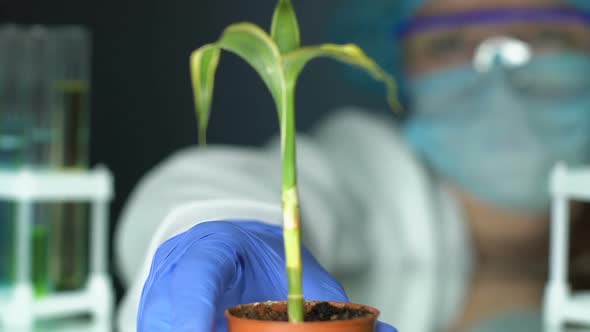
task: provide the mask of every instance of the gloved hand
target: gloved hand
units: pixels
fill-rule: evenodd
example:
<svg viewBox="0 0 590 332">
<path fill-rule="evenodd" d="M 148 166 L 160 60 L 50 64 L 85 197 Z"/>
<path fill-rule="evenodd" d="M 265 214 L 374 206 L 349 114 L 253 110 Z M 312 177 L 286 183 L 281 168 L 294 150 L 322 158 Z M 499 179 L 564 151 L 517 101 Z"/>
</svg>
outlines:
<svg viewBox="0 0 590 332">
<path fill-rule="evenodd" d="M 214 222 L 202 223 L 164 243 L 155 254 L 149 276 L 144 286 L 138 314 L 138 332 L 185 332 L 219 332 L 227 330 L 227 324 L 223 314 L 226 309 L 239 304 L 273 300 L 285 300 L 287 295 L 282 230 L 278 227 L 250 221 Z M 323 269 L 309 252 L 305 248 L 303 253 L 304 275 L 304 295 L 310 300 L 348 301 L 344 291 L 338 282 Z M 395 329 L 385 324 L 379 323 L 378 332 L 395 332 Z"/>
</svg>

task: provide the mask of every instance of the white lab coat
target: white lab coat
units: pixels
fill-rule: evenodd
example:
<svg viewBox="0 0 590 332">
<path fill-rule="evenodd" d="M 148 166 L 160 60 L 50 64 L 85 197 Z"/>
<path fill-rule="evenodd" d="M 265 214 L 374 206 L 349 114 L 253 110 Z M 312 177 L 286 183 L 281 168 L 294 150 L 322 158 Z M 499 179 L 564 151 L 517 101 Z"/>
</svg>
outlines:
<svg viewBox="0 0 590 332">
<path fill-rule="evenodd" d="M 458 275 L 443 281 L 441 270 L 453 270 L 462 275 L 471 265 L 471 245 L 460 210 L 444 185 L 430 174 L 413 153 L 390 118 L 359 109 L 348 108 L 328 117 L 307 136 L 298 136 L 299 183 L 305 243 L 325 267 L 339 278 L 353 301 L 376 306 L 382 311 L 381 320 L 393 323 L 402 331 L 418 332 L 428 331 L 453 317 L 462 300 L 462 277 Z M 135 331 L 135 317 L 142 285 L 146 278 L 154 251 L 163 241 L 204 221 L 223 219 L 256 219 L 280 225 L 280 159 L 278 141 L 274 140 L 264 148 L 240 148 L 225 146 L 186 149 L 175 154 L 147 174 L 138 185 L 124 209 L 116 235 L 116 256 L 122 280 L 130 286 L 119 313 L 120 331 Z"/>
</svg>

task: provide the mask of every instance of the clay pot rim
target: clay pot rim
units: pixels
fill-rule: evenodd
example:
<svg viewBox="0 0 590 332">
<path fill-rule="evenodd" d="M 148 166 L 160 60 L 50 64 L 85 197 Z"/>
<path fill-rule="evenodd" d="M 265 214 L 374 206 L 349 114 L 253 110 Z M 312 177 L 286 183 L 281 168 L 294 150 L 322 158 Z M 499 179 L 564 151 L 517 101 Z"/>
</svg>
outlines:
<svg viewBox="0 0 590 332">
<path fill-rule="evenodd" d="M 323 301 L 319 300 L 312 300 L 310 301 L 305 301 L 306 304 L 315 304 L 325 302 L 335 306 L 350 306 L 364 309 L 370 312 L 371 314 L 365 317 L 344 320 L 324 321 L 318 321 L 298 323 L 299 324 L 308 326 L 345 324 L 347 325 L 366 324 L 372 321 L 376 321 L 380 314 L 379 310 L 373 307 L 366 305 L 349 302 Z M 264 301 L 262 302 L 257 302 L 238 305 L 225 310 L 225 315 L 226 319 L 238 322 L 253 322 L 270 323 L 280 325 L 294 325 L 294 323 L 279 321 L 267 321 L 243 318 L 233 315 L 231 311 L 244 306 L 252 306 L 264 304 L 267 305 L 278 304 L 282 304 L 286 305 L 286 301 Z"/>
</svg>

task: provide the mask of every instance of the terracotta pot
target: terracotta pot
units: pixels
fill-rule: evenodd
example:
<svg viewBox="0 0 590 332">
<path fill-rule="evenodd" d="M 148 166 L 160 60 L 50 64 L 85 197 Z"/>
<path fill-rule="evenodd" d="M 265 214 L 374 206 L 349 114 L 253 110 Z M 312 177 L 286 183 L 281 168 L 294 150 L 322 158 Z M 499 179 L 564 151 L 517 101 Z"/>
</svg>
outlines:
<svg viewBox="0 0 590 332">
<path fill-rule="evenodd" d="M 365 317 L 347 320 L 312 322 L 308 322 L 295 324 L 287 322 L 255 320 L 237 317 L 235 313 L 246 306 L 251 306 L 262 309 L 266 306 L 270 306 L 275 311 L 280 311 L 285 312 L 287 308 L 286 302 L 265 302 L 259 303 L 247 304 L 228 309 L 225 313 L 228 320 L 229 332 L 309 332 L 318 331 L 327 332 L 331 331 L 346 332 L 374 332 L 377 319 L 380 313 L 377 309 L 367 306 L 357 304 L 334 302 L 327 302 L 336 307 L 348 307 L 354 309 L 363 309 L 369 311 L 371 314 Z M 307 311 L 319 302 L 309 301 L 305 303 Z"/>
</svg>

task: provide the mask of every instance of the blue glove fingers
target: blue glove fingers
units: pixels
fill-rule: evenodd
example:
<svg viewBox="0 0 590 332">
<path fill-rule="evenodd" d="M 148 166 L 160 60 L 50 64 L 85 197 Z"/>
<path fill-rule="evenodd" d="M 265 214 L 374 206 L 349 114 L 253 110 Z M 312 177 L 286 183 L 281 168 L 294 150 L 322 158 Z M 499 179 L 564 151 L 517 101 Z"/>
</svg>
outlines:
<svg viewBox="0 0 590 332">
<path fill-rule="evenodd" d="M 144 287 L 138 312 L 137 323 L 137 331 L 140 332 L 163 331 L 171 331 L 172 318 L 170 315 L 170 302 L 167 295 L 170 282 L 169 283 L 170 275 L 166 275 L 159 279 L 160 285 L 159 287 L 149 288 L 147 282 Z"/>
<path fill-rule="evenodd" d="M 377 324 L 377 327 L 376 332 L 398 332 L 397 329 L 396 329 L 390 325 L 387 324 L 379 321 Z"/>
<path fill-rule="evenodd" d="M 217 314 L 217 304 L 225 288 L 229 287 L 236 275 L 236 268 L 234 260 L 235 254 L 232 248 L 223 242 L 224 236 L 218 237 L 215 233 L 211 233 L 209 227 L 197 227 L 168 241 L 162 245 L 155 256 L 151 271 L 144 289 L 138 317 L 138 328 L 139 332 L 164 331 L 172 331 L 211 332 L 214 326 L 214 321 Z"/>
<path fill-rule="evenodd" d="M 149 275 L 144 285 L 138 310 L 137 324 L 139 332 L 150 331 L 169 331 L 171 322 L 168 308 L 170 307 L 169 298 L 165 295 L 169 294 L 170 274 L 162 273 L 165 269 L 164 262 L 174 253 L 180 242 L 180 235 L 167 241 L 158 248 L 153 260 Z"/>
<path fill-rule="evenodd" d="M 228 247 L 222 248 L 217 242 L 211 248 L 205 243 L 199 242 L 198 247 L 194 248 L 179 261 L 172 275 L 172 287 L 170 295 L 172 299 L 173 322 L 171 331 L 185 332 L 211 332 L 214 327 L 216 318 L 224 308 L 219 307 L 225 290 L 232 287 L 233 280 L 236 276 L 236 267 L 235 256 L 228 252 L 232 249 Z"/>
<path fill-rule="evenodd" d="M 303 247 L 302 257 L 303 265 L 303 278 L 304 294 L 307 300 L 317 300 L 343 302 L 350 302 L 341 284 L 327 271 L 323 268 L 307 248 Z"/>
<path fill-rule="evenodd" d="M 339 302 L 350 302 L 343 288 L 335 278 L 333 277 L 326 271 L 314 260 L 307 260 L 304 254 L 304 259 L 303 263 L 304 269 L 303 283 L 304 289 L 304 295 L 307 301 L 308 300 L 334 301 Z"/>
<path fill-rule="evenodd" d="M 201 332 L 222 331 L 225 325 L 223 310 L 236 304 L 264 300 L 286 298 L 282 231 L 279 227 L 267 225 L 257 222 L 213 222 L 199 224 L 188 231 L 164 243 L 154 257 L 154 262 L 144 289 L 138 317 L 138 332 L 163 331 L 182 331 Z M 314 300 L 349 301 L 339 283 L 323 269 L 308 251 L 304 250 L 303 256 L 304 268 L 304 291 L 307 299 Z M 387 329 L 383 332 L 390 332 L 396 330 Z"/>
</svg>

